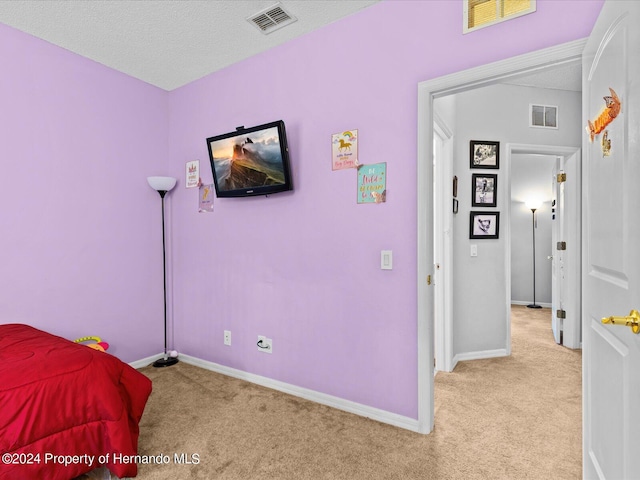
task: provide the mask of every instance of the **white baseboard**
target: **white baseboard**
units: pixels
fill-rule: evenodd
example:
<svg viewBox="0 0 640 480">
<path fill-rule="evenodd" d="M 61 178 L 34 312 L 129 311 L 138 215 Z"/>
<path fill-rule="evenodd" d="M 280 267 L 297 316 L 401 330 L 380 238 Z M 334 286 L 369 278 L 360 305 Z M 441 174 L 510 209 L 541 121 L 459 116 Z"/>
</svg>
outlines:
<svg viewBox="0 0 640 480">
<path fill-rule="evenodd" d="M 418 432 L 418 420 L 354 402 L 304 388 L 246 372 L 187 355 L 182 354 L 178 357 L 182 362 L 269 388 L 288 394 L 364 417 L 411 431 Z M 139 364 L 143 362 L 148 362 L 148 358 L 134 363 Z"/>
<path fill-rule="evenodd" d="M 529 301 L 518 301 L 512 300 L 511 303 L 513 305 L 528 305 L 532 303 Z M 536 302 L 537 305 L 539 305 L 544 308 L 551 308 L 553 304 L 549 303 L 546 303 Z"/>
<path fill-rule="evenodd" d="M 491 350 L 472 352 L 463 353 L 455 355 L 453 361 L 454 366 L 460 361 L 474 360 L 492 358 L 503 357 L 508 356 L 506 349 L 497 349 L 495 350 Z"/>
<path fill-rule="evenodd" d="M 161 353 L 147 357 L 143 359 L 132 362 L 129 363 L 130 366 L 136 369 L 139 369 L 147 366 L 151 364 L 164 356 L 164 353 Z"/>
</svg>

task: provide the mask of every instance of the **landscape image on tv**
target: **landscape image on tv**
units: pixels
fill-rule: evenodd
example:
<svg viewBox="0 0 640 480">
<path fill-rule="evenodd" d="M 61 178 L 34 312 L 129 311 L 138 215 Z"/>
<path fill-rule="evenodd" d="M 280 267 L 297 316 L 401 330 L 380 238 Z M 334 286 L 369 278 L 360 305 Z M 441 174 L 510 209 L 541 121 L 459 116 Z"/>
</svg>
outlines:
<svg viewBox="0 0 640 480">
<path fill-rule="evenodd" d="M 264 186 L 285 184 L 284 166 L 282 158 L 278 133 L 278 127 L 270 128 L 214 141 L 210 145 L 219 190 L 236 190 Z"/>
</svg>

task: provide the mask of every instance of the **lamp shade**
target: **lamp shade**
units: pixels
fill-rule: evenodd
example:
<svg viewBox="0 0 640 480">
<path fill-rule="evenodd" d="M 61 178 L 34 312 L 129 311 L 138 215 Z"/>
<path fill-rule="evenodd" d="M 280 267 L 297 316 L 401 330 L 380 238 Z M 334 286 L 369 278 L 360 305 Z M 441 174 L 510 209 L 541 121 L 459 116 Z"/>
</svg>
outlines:
<svg viewBox="0 0 640 480">
<path fill-rule="evenodd" d="M 541 200 L 537 198 L 529 198 L 525 203 L 526 207 L 532 210 L 536 210 L 540 208 L 542 204 Z"/>
<path fill-rule="evenodd" d="M 158 176 L 151 176 L 146 178 L 150 186 L 157 191 L 169 191 L 174 188 L 176 183 L 177 179 L 172 177 Z"/>
</svg>

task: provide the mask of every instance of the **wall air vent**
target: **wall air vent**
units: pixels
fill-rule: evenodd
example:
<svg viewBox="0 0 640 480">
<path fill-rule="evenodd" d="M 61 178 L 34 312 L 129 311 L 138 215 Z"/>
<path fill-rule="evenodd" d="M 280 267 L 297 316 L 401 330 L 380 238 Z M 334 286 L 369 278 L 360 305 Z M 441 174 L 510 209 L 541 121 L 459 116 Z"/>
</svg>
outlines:
<svg viewBox="0 0 640 480">
<path fill-rule="evenodd" d="M 267 34 L 272 32 L 296 21 L 297 18 L 285 11 L 279 2 L 247 18 L 247 20 L 259 29 L 262 33 Z"/>
<path fill-rule="evenodd" d="M 550 128 L 557 129 L 558 127 L 558 106 L 538 105 L 530 104 L 529 111 L 529 117 L 530 123 L 528 124 L 532 127 Z"/>
</svg>

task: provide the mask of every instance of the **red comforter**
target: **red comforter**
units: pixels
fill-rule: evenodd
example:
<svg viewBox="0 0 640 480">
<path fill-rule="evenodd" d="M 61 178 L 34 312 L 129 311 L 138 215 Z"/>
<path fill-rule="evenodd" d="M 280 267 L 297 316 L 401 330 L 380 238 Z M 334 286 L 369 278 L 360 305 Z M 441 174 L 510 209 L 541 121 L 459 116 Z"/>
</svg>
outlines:
<svg viewBox="0 0 640 480">
<path fill-rule="evenodd" d="M 110 354 L 80 345 L 25 325 L 6 324 L 0 326 L 0 479 L 36 479 L 67 480 L 98 467 L 102 463 L 120 478 L 137 475 L 137 465 L 123 460 L 136 455 L 139 431 L 138 424 L 151 391 L 151 380 Z"/>
</svg>

